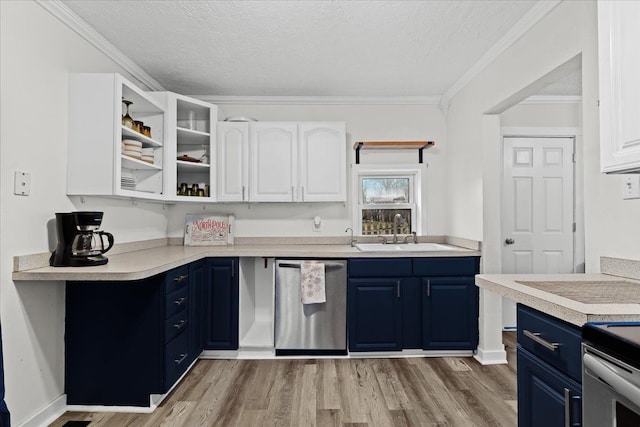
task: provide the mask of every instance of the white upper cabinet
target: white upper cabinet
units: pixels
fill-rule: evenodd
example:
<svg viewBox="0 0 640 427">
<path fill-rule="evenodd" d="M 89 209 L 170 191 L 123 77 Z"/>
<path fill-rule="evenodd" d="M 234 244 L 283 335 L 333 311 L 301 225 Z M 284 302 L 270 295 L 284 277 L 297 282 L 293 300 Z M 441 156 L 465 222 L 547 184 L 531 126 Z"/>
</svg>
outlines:
<svg viewBox="0 0 640 427">
<path fill-rule="evenodd" d="M 296 201 L 297 177 L 297 172 L 298 131 L 296 123 L 286 122 L 262 122 L 258 123 L 250 123 L 249 130 L 250 152 L 249 197 L 250 201 L 263 202 L 289 202 Z"/>
<path fill-rule="evenodd" d="M 249 123 L 243 122 L 219 122 L 217 129 L 217 157 L 218 161 L 217 172 L 217 200 L 229 202 L 234 201 L 248 201 L 249 164 Z"/>
<path fill-rule="evenodd" d="M 299 184 L 300 188 L 298 200 L 304 202 L 313 202 L 346 201 L 346 135 L 344 122 L 301 122 L 299 126 L 299 150 L 300 154 L 299 169 Z"/>
<path fill-rule="evenodd" d="M 175 201 L 193 201 L 200 202 L 216 200 L 216 142 L 217 106 L 189 97 L 170 92 L 148 92 L 148 94 L 158 100 L 167 110 L 165 149 L 165 187 L 167 191 L 166 200 Z"/>
<path fill-rule="evenodd" d="M 157 200 L 164 200 L 163 157 L 165 122 L 165 110 L 162 105 L 118 74 L 69 74 L 69 126 L 67 195 L 86 195 L 128 197 Z M 148 136 L 125 125 L 122 119 L 128 109 L 122 100 L 130 102 L 128 113 L 131 118 L 149 127 Z"/>
<path fill-rule="evenodd" d="M 601 171 L 607 173 L 636 172 L 640 171 L 640 55 L 638 51 L 640 47 L 640 1 L 598 1 L 599 55 L 600 106 Z"/>
</svg>

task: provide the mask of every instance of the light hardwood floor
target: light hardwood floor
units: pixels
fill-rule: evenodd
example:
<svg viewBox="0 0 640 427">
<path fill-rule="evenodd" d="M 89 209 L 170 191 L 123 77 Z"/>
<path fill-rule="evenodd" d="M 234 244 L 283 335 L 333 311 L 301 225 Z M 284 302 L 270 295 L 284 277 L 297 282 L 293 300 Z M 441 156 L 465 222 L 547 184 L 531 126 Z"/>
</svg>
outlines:
<svg viewBox="0 0 640 427">
<path fill-rule="evenodd" d="M 517 426 L 515 332 L 505 332 L 504 337 L 509 365 L 482 366 L 472 358 L 336 359 L 301 360 L 200 360 L 167 399 L 151 414 L 66 412 L 50 426 L 61 427 L 68 421 L 91 421 L 89 427 L 113 426 L 345 426 Z"/>
</svg>

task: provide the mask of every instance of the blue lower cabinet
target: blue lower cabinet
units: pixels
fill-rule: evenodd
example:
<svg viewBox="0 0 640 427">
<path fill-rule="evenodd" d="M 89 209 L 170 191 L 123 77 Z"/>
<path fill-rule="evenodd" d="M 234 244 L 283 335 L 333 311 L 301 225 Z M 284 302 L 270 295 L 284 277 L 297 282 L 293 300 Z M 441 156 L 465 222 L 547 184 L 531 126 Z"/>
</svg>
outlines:
<svg viewBox="0 0 640 427">
<path fill-rule="evenodd" d="M 349 279 L 348 284 L 348 331 L 349 351 L 393 351 L 402 349 L 402 316 L 401 291 L 402 279 L 387 278 L 389 279 Z"/>
<path fill-rule="evenodd" d="M 478 289 L 475 284 L 473 275 L 479 272 L 479 257 L 431 257 L 427 258 L 385 258 L 351 259 L 349 263 L 349 291 L 348 295 L 349 325 L 349 351 L 389 351 L 407 349 L 442 350 L 476 350 L 478 342 Z"/>
<path fill-rule="evenodd" d="M 518 427 L 550 427 L 581 426 L 581 385 L 554 369 L 520 346 L 518 346 L 517 353 L 518 408 Z"/>
<path fill-rule="evenodd" d="M 149 395 L 164 392 L 164 337 L 165 321 L 164 317 L 165 299 L 164 276 L 158 276 L 135 282 L 66 282 L 65 362 L 65 389 L 68 405 L 149 406 Z"/>
<path fill-rule="evenodd" d="M 167 393 L 201 351 L 191 346 L 191 328 L 199 323 L 198 318 L 192 317 L 191 300 L 191 282 L 189 266 L 183 266 L 163 274 L 137 281 L 105 282 L 66 282 L 65 360 L 65 389 L 68 405 L 88 405 L 149 407 L 151 394 Z"/>
<path fill-rule="evenodd" d="M 478 324 L 478 289 L 475 285 L 474 277 L 430 277 L 422 279 L 423 297 L 422 337 L 423 349 L 428 350 L 473 350 L 477 347 L 479 335 Z"/>
<path fill-rule="evenodd" d="M 206 263 L 205 309 L 205 318 L 204 329 L 205 337 L 204 348 L 208 350 L 238 350 L 239 296 L 238 258 L 210 258 Z"/>
</svg>

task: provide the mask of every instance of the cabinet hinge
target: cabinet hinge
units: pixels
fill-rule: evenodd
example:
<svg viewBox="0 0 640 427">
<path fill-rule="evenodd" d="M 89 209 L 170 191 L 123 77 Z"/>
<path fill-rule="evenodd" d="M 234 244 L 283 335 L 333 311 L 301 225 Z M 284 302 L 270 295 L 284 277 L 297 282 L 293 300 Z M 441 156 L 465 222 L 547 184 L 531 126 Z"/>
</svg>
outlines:
<svg viewBox="0 0 640 427">
<path fill-rule="evenodd" d="M 577 229 L 575 221 L 572 225 L 572 231 L 575 233 Z"/>
</svg>

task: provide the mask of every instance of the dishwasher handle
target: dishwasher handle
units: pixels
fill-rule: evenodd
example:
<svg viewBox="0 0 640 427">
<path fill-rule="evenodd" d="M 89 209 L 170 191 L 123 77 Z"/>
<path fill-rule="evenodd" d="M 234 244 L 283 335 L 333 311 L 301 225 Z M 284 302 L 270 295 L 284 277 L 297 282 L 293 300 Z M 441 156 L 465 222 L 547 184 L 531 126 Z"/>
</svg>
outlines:
<svg viewBox="0 0 640 427">
<path fill-rule="evenodd" d="M 325 267 L 325 269 L 340 269 L 345 267 L 345 265 L 340 263 L 332 263 L 326 262 L 328 263 L 323 263 Z M 279 263 L 278 262 L 277 267 L 283 268 L 287 268 L 300 269 L 300 264 L 284 263 Z"/>
</svg>

